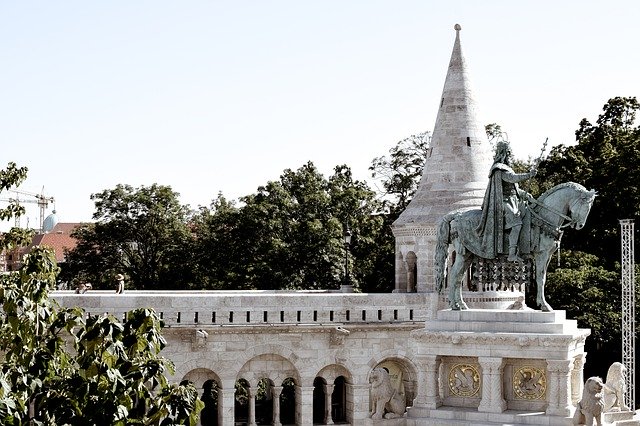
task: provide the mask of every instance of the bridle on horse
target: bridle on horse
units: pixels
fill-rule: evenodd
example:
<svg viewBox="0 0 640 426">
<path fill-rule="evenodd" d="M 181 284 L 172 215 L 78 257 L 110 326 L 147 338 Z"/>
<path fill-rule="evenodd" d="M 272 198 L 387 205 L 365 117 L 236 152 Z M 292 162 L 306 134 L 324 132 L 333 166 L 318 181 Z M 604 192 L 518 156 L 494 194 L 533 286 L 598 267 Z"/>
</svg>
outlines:
<svg viewBox="0 0 640 426">
<path fill-rule="evenodd" d="M 558 226 L 551 223 L 538 214 L 534 209 L 530 209 L 531 214 L 536 224 L 540 226 L 542 231 L 553 237 L 554 239 L 559 240 L 563 233 L 562 229 L 577 224 L 577 221 L 571 217 L 544 204 L 533 198 L 531 198 L 532 203 L 545 209 L 553 213 L 563 219 L 563 223 Z M 572 205 L 581 199 L 572 200 L 569 210 L 571 210 Z"/>
</svg>

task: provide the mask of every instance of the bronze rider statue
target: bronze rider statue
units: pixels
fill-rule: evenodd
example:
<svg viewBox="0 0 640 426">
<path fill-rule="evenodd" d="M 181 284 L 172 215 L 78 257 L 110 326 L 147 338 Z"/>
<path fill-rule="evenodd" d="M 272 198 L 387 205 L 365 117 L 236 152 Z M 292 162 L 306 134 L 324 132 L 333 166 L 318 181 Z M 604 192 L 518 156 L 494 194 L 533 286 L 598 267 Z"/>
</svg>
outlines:
<svg viewBox="0 0 640 426">
<path fill-rule="evenodd" d="M 523 223 L 522 219 L 528 202 L 533 199 L 531 195 L 518 187 L 518 183 L 535 176 L 537 171 L 534 167 L 529 173 L 515 173 L 511 167 L 512 152 L 508 141 L 499 141 L 496 146 L 496 152 L 489 176 L 489 182 L 483 202 L 481 220 L 477 230 L 481 237 L 483 246 L 491 257 L 495 257 L 499 254 L 507 252 L 504 248 L 504 232 L 509 232 L 508 245 L 508 261 L 519 262 L 523 261 L 518 254 L 518 243 Z"/>
</svg>

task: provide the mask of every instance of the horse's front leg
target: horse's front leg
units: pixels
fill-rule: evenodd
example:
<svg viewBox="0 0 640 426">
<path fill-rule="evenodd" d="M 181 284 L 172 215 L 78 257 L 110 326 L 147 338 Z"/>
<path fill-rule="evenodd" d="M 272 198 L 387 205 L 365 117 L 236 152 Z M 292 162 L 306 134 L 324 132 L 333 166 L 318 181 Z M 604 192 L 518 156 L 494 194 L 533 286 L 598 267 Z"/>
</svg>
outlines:
<svg viewBox="0 0 640 426">
<path fill-rule="evenodd" d="M 545 288 L 547 270 L 551 257 L 555 251 L 555 241 L 553 246 L 547 250 L 542 251 L 535 257 L 536 273 L 536 281 L 537 293 L 536 302 L 541 311 L 548 312 L 554 311 L 546 301 L 544 288 Z"/>
</svg>

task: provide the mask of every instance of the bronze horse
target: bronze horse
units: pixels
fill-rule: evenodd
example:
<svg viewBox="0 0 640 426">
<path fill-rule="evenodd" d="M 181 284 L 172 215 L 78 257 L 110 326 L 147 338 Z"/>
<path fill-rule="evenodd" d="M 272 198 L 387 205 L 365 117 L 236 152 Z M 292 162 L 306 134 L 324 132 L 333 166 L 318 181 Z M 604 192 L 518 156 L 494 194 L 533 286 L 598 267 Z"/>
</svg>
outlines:
<svg viewBox="0 0 640 426">
<path fill-rule="evenodd" d="M 551 306 L 545 301 L 544 290 L 547 268 L 551 257 L 558 247 L 563 228 L 569 226 L 579 230 L 583 228 L 597 192 L 587 190 L 580 184 L 568 182 L 551 188 L 533 202 L 529 208 L 532 220 L 530 252 L 534 262 L 537 291 L 536 301 L 541 311 L 552 311 Z M 452 244 L 456 254 L 449 276 L 448 284 L 449 290 L 449 305 L 452 310 L 469 309 L 462 297 L 462 280 L 471 263 L 473 253 L 465 246 L 463 239 L 480 238 L 475 230 L 481 214 L 480 208 L 472 210 L 456 210 L 445 215 L 440 221 L 437 227 L 437 242 L 435 256 L 436 278 L 436 287 L 439 292 L 443 291 L 447 277 L 446 263 L 449 244 Z"/>
</svg>

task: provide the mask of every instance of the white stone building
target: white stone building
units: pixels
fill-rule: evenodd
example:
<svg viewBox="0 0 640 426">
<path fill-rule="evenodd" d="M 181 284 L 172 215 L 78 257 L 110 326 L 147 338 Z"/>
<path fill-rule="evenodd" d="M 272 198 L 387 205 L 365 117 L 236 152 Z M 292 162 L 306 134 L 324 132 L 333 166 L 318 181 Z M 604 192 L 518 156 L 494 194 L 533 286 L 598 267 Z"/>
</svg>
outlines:
<svg viewBox="0 0 640 426">
<path fill-rule="evenodd" d="M 491 151 L 482 125 L 477 122 L 475 105 L 460 44 L 460 27 L 456 25 L 456 37 L 433 135 L 431 150 L 417 194 L 392 228 L 396 239 L 396 286 L 393 294 L 365 294 L 330 292 L 156 292 L 128 291 L 121 295 L 97 291 L 81 294 L 58 292 L 53 295 L 64 306 L 81 306 L 91 313 L 109 312 L 119 316 L 136 307 L 151 307 L 161 314 L 167 326 L 163 333 L 169 343 L 163 354 L 176 364 L 175 382 L 190 380 L 200 389 L 207 406 L 200 423 L 210 425 L 296 424 L 483 425 L 511 424 L 568 425 L 582 391 L 585 340 L 590 331 L 577 328 L 575 321 L 565 319 L 564 313 L 506 309 L 521 293 L 496 289 L 466 294 L 466 301 L 473 309 L 458 312 L 445 309 L 445 300 L 434 291 L 433 257 L 436 221 L 448 211 L 461 207 L 480 207 L 491 162 Z M 371 419 L 375 399 L 370 382 L 375 368 L 383 368 L 388 372 L 389 384 L 407 410 L 398 419 Z"/>
</svg>

